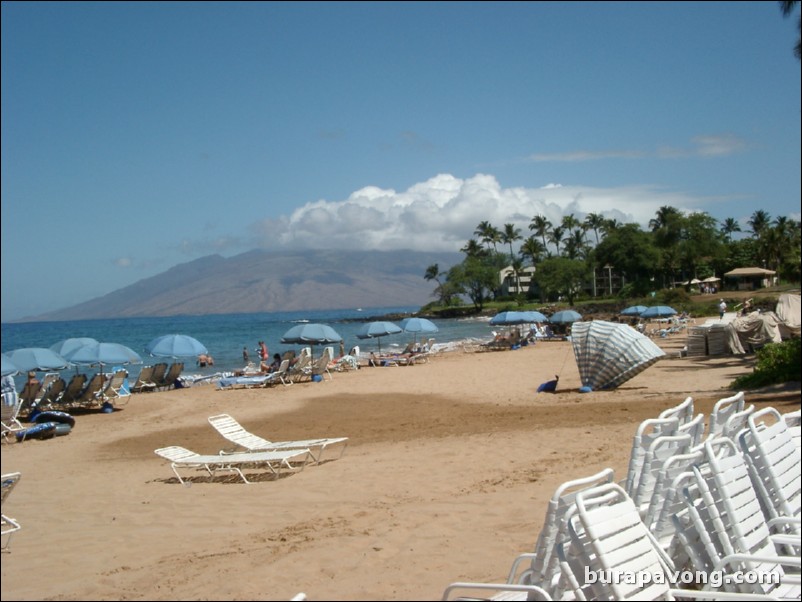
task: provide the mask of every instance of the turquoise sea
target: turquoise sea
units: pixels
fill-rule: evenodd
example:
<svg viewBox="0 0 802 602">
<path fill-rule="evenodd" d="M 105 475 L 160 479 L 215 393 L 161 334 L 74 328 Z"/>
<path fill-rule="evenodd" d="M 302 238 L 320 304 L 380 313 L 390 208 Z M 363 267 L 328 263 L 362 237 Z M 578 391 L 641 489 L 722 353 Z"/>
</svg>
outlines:
<svg viewBox="0 0 802 602">
<path fill-rule="evenodd" d="M 281 344 L 280 339 L 285 332 L 297 324 L 306 321 L 331 325 L 343 338 L 346 350 L 358 344 L 363 352 L 377 349 L 377 339 L 361 340 L 354 335 L 364 322 L 373 319 L 383 319 L 387 315 L 417 312 L 419 307 L 390 307 L 357 309 L 193 316 L 108 319 L 72 321 L 5 323 L 1 325 L 2 353 L 25 347 L 49 347 L 64 339 L 78 337 L 91 337 L 99 341 L 121 343 L 142 355 L 143 365 L 163 360 L 150 357 L 143 349 L 154 338 L 168 334 L 182 334 L 194 337 L 205 345 L 215 360 L 214 367 L 198 368 L 194 358 L 185 358 L 185 373 L 210 374 L 243 368 L 242 349 L 247 346 L 252 360 L 257 358 L 257 341 L 264 340 L 267 344 L 271 355 L 275 352 L 281 353 L 299 346 Z M 446 319 L 433 321 L 440 331 L 432 335 L 438 343 L 454 343 L 466 340 L 490 340 L 492 328 L 486 319 Z M 402 333 L 381 338 L 382 351 L 402 348 L 414 338 L 412 334 Z M 142 365 L 127 366 L 130 375 L 135 378 Z"/>
</svg>

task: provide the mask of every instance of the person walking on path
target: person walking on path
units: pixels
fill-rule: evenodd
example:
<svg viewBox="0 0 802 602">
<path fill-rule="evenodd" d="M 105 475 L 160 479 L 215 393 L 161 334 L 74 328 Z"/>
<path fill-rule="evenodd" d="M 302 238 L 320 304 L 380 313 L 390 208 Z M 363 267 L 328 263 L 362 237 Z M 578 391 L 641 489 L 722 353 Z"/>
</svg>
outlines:
<svg viewBox="0 0 802 602">
<path fill-rule="evenodd" d="M 723 320 L 724 315 L 727 309 L 727 305 L 724 299 L 720 299 L 719 306 L 719 310 L 720 320 Z"/>
</svg>

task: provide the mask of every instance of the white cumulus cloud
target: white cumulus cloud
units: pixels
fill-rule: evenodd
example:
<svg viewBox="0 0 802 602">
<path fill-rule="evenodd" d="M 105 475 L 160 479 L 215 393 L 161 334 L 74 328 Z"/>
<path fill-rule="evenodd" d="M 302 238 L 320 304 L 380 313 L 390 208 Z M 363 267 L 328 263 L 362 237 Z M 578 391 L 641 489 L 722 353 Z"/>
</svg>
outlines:
<svg viewBox="0 0 802 602">
<path fill-rule="evenodd" d="M 404 191 L 368 186 L 352 193 L 347 199 L 339 201 L 320 200 L 303 205 L 289 215 L 264 220 L 253 226 L 257 246 L 268 248 L 292 247 L 301 248 L 370 250 L 379 249 L 387 250 L 404 249 L 439 251 L 458 251 L 472 236 L 479 222 L 488 221 L 501 231 L 506 223 L 513 223 L 525 237 L 530 235 L 529 224 L 534 215 L 544 215 L 554 224 L 558 224 L 564 215 L 572 214 L 580 220 L 590 213 L 597 213 L 624 223 L 638 223 L 645 227 L 661 206 L 671 206 L 681 210 L 699 210 L 700 200 L 680 193 L 646 185 L 603 188 L 550 183 L 538 188 L 503 188 L 494 176 L 482 173 L 463 180 L 449 174 L 439 174 Z"/>
</svg>

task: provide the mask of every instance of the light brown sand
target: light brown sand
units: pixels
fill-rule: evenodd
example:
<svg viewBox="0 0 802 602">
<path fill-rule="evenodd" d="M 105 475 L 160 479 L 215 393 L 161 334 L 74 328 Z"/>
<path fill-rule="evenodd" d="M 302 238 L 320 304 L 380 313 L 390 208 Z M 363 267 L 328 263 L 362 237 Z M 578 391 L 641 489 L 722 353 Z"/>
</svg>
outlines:
<svg viewBox="0 0 802 602">
<path fill-rule="evenodd" d="M 133 396 L 126 407 L 112 414 L 81 414 L 69 436 L 2 446 L 2 472 L 22 471 L 22 480 L 2 510 L 23 525 L 2 557 L 2 600 L 285 600 L 302 590 L 313 600 L 437 600 L 450 581 L 503 581 L 516 554 L 532 549 L 542 524 L 548 498 L 559 484 L 610 467 L 624 479 L 634 432 L 639 422 L 693 395 L 697 412 L 708 414 L 715 401 L 732 393 L 726 388 L 733 378 L 752 370 L 755 357 L 678 358 L 685 336 L 656 340 L 670 355 L 614 391 L 579 394 L 580 379 L 569 342 L 548 342 L 514 351 L 445 354 L 417 366 L 364 369 L 335 375 L 333 381 L 239 391 L 219 391 L 210 386 Z M 249 486 L 224 475 L 211 479 L 194 472 L 192 487 L 179 485 L 166 462 L 153 453 L 159 446 L 180 445 L 201 453 L 215 453 L 227 444 L 207 423 L 207 416 L 227 411 L 252 431 L 272 440 L 333 436 L 351 437 L 345 456 L 276 480 L 259 479 Z M 799 408 L 800 390 L 746 394 L 749 403 L 774 406 L 783 412 Z M 560 373 L 558 394 L 535 394 L 537 385 Z"/>
</svg>

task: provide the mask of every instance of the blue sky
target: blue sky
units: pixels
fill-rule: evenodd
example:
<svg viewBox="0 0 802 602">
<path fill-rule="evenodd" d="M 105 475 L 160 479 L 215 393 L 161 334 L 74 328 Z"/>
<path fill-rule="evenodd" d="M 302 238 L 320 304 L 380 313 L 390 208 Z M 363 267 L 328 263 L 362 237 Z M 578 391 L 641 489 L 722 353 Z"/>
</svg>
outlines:
<svg viewBox="0 0 802 602">
<path fill-rule="evenodd" d="M 793 55 L 799 13 L 784 19 L 776 2 L 328 3 L 148 3 L 2 2 L 2 320 L 17 319 L 85 301 L 207 254 L 233 255 L 255 248 L 315 248 L 459 250 L 480 222 L 514 223 L 527 235 L 529 220 L 539 213 L 556 222 L 569 212 L 580 218 L 591 212 L 645 225 L 664 204 L 745 222 L 756 209 L 800 219 L 800 63 Z"/>
</svg>

